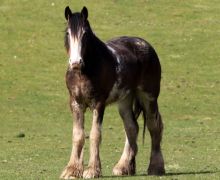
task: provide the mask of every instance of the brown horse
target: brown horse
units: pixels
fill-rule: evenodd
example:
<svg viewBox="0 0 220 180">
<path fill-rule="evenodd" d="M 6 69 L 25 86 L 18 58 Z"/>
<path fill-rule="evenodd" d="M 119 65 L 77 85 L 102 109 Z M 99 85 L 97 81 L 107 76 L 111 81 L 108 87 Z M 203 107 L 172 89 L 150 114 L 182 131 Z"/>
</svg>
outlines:
<svg viewBox="0 0 220 180">
<path fill-rule="evenodd" d="M 151 45 L 143 39 L 135 37 L 119 37 L 104 43 L 93 33 L 88 20 L 88 11 L 85 6 L 81 12 L 72 13 L 69 7 L 65 8 L 65 17 L 67 21 L 67 25 L 65 37 L 65 44 L 69 57 L 69 64 L 66 76 L 66 82 L 70 97 L 70 106 L 73 116 L 73 127 L 72 150 L 71 156 L 69 162 L 61 174 L 61 178 L 68 179 L 80 177 L 87 178 L 101 177 L 101 163 L 99 155 L 99 149 L 101 138 L 101 128 L 104 112 L 106 105 L 117 102 L 120 115 L 123 121 L 126 134 L 126 139 L 124 149 L 120 159 L 113 169 L 113 174 L 118 176 L 121 175 L 135 175 L 136 167 L 135 157 L 137 153 L 137 138 L 139 129 L 137 119 L 141 112 L 143 113 L 144 123 L 144 134 L 146 125 L 151 135 L 151 155 L 148 170 L 148 175 L 161 175 L 165 174 L 164 163 L 160 145 L 162 137 L 163 126 L 158 107 L 157 99 L 160 91 L 161 69 L 159 60 L 155 51 Z M 90 140 L 90 156 L 88 168 L 84 169 L 83 162 L 83 148 L 85 140 L 84 125 L 84 114 L 88 106 L 93 111 L 93 117 L 91 130 L 89 138 Z"/>
</svg>

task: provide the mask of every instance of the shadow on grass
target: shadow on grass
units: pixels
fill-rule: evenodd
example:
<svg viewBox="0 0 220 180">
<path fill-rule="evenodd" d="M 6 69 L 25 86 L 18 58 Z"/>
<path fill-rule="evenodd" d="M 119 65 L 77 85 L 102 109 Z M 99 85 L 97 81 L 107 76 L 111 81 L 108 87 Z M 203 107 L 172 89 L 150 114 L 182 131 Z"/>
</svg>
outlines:
<svg viewBox="0 0 220 180">
<path fill-rule="evenodd" d="M 167 173 L 163 176 L 171 176 L 186 175 L 192 175 L 207 174 L 212 174 L 220 172 L 218 171 L 201 171 L 195 172 L 196 171 L 192 172 L 178 172 L 174 173 L 176 172 L 172 173 Z"/>
<path fill-rule="evenodd" d="M 196 172 L 173 172 L 167 173 L 164 175 L 162 176 L 172 176 L 187 175 L 192 175 L 207 174 L 212 174 L 219 173 L 220 171 L 200 171 Z M 127 178 L 132 176 L 102 176 L 102 178 Z M 145 177 L 147 176 L 152 177 L 154 176 L 150 176 L 146 174 L 138 174 L 133 176 L 134 177 Z"/>
</svg>

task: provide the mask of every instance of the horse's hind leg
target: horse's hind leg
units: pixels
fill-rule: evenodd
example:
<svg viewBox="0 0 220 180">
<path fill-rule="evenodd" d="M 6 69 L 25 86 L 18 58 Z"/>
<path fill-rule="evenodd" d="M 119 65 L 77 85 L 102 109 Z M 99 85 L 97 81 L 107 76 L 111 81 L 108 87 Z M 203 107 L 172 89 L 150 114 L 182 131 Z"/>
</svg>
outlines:
<svg viewBox="0 0 220 180">
<path fill-rule="evenodd" d="M 151 100 L 148 99 L 145 105 L 144 110 L 144 118 L 146 122 L 148 130 L 149 130 L 151 138 L 151 154 L 150 161 L 148 169 L 148 174 L 151 175 L 161 175 L 165 174 L 164 163 L 163 156 L 161 151 L 161 147 L 160 145 L 162 138 L 163 125 L 160 113 L 159 112 L 157 101 L 157 99 Z"/>
<path fill-rule="evenodd" d="M 134 117 L 134 114 L 132 110 L 132 106 L 133 100 L 131 96 L 128 96 L 126 99 L 120 102 L 119 103 L 119 112 L 123 120 L 125 130 L 126 134 L 126 139 L 124 149 L 122 155 L 120 159 L 113 169 L 113 174 L 116 175 L 134 175 L 136 170 L 135 155 L 136 157 L 137 151 L 137 146 L 136 142 L 138 133 L 138 125 Z"/>
</svg>

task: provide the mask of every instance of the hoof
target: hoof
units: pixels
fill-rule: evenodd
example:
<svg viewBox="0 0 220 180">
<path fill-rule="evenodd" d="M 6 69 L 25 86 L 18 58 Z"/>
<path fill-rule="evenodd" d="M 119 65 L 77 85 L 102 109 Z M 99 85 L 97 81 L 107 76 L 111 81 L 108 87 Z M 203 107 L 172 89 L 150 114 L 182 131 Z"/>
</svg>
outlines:
<svg viewBox="0 0 220 180">
<path fill-rule="evenodd" d="M 128 175 L 133 175 L 137 172 L 136 171 L 135 161 L 134 161 L 129 164 L 119 164 L 115 165 L 115 167 L 113 169 L 113 175 L 119 176 Z"/>
<path fill-rule="evenodd" d="M 148 175 L 153 175 L 160 176 L 165 175 L 165 171 L 164 167 L 149 167 L 148 170 Z"/>
<path fill-rule="evenodd" d="M 158 152 L 153 152 L 150 159 L 150 163 L 148 169 L 148 175 L 155 175 L 160 176 L 165 175 L 164 162 L 163 157 L 161 152 L 160 151 Z"/>
<path fill-rule="evenodd" d="M 78 165 L 69 165 L 65 167 L 60 177 L 60 179 L 70 179 L 81 178 L 83 174 L 83 169 L 82 165 L 81 167 Z"/>
<path fill-rule="evenodd" d="M 118 176 L 127 175 L 127 172 L 122 169 L 123 168 L 118 167 L 114 167 L 113 169 L 113 173 L 112 171 L 113 175 Z"/>
<path fill-rule="evenodd" d="M 93 178 L 97 178 L 101 176 L 101 169 L 99 168 L 93 168 L 89 167 L 88 169 L 84 170 L 83 174 L 83 178 L 88 179 Z"/>
</svg>

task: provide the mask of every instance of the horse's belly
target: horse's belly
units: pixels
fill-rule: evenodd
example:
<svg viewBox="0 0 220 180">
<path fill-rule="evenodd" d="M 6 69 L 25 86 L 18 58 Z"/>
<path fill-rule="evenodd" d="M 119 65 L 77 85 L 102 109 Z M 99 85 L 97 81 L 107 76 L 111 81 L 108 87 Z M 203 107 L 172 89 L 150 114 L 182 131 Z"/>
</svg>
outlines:
<svg viewBox="0 0 220 180">
<path fill-rule="evenodd" d="M 115 83 L 111 91 L 110 92 L 108 97 L 106 101 L 106 104 L 110 104 L 124 99 L 130 92 L 130 90 L 126 88 L 119 88 L 119 87 L 118 83 Z"/>
</svg>

